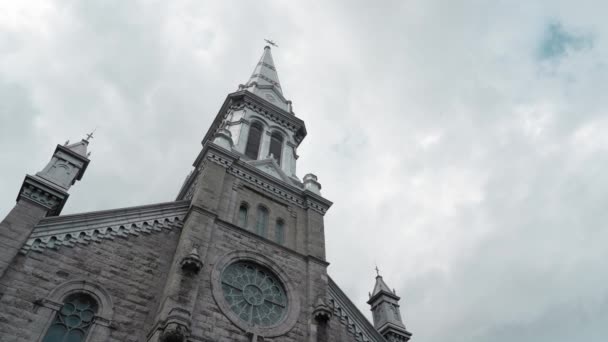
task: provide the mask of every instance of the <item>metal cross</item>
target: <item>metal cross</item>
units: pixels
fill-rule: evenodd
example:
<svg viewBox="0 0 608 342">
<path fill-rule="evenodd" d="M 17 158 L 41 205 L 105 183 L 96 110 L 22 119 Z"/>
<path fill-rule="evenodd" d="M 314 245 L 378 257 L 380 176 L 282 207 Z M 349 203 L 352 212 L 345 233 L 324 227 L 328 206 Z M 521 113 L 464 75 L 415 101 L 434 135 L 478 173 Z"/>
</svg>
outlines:
<svg viewBox="0 0 608 342">
<path fill-rule="evenodd" d="M 89 140 L 93 138 L 93 135 L 96 130 L 96 128 L 90 133 L 85 135 L 87 136 L 84 140 L 88 142 Z"/>
<path fill-rule="evenodd" d="M 380 273 L 380 271 L 377 265 L 376 265 L 375 269 L 377 273 L 377 276 L 380 276 L 379 271 Z"/>
<path fill-rule="evenodd" d="M 279 47 L 278 46 L 274 41 L 268 39 L 264 39 L 267 43 L 275 47 Z"/>
</svg>

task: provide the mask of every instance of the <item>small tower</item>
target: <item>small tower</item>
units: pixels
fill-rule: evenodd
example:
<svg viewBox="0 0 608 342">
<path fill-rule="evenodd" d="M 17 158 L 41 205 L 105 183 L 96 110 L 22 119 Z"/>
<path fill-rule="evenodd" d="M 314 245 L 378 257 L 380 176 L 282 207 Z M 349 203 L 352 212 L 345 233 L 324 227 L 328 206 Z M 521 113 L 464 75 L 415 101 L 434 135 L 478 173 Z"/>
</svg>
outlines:
<svg viewBox="0 0 608 342">
<path fill-rule="evenodd" d="M 69 144 L 69 140 L 64 146 L 58 144 L 51 159 L 44 169 L 37 173 L 33 176 L 29 175 L 26 176 L 18 196 L 17 201 L 24 200 L 29 200 L 40 206 L 46 208 L 47 212 L 46 216 L 55 216 L 59 215 L 69 196 L 67 191 L 76 181 L 81 179 L 89 163 L 87 151 L 88 142 L 88 138 L 73 144 Z"/>
<path fill-rule="evenodd" d="M 373 290 L 367 303 L 371 306 L 373 317 L 374 326 L 379 333 L 389 342 L 404 342 L 409 340 L 412 334 L 407 331 L 401 317 L 399 306 L 400 297 L 396 295 L 395 290 L 391 291 L 376 268 L 377 273 L 376 282 Z"/>
<path fill-rule="evenodd" d="M 87 139 L 70 145 L 67 141 L 63 146 L 58 144 L 50 161 L 43 170 L 33 175 L 26 175 L 17 197 L 16 204 L 6 217 L 0 223 L 0 242 L 5 252 L 0 254 L 0 279 L 35 227 L 43 217 L 59 215 L 69 196 L 68 191 L 75 181 L 81 179 L 89 163 L 87 149 L 88 141 L 93 135 L 89 135 Z"/>
</svg>

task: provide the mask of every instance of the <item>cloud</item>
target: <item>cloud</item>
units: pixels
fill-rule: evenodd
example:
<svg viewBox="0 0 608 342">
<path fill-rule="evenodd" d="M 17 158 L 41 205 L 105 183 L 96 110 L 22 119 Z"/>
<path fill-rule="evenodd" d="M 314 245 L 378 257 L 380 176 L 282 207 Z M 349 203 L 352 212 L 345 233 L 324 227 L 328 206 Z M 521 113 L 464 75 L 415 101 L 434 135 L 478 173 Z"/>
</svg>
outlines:
<svg viewBox="0 0 608 342">
<path fill-rule="evenodd" d="M 0 140 L 3 152 L 0 215 L 9 211 L 25 173 L 37 173 L 49 159 L 55 144 L 78 139 L 97 125 L 99 129 L 91 144 L 92 160 L 85 177 L 73 187 L 65 212 L 70 213 L 173 200 L 199 149 L 200 141 L 226 95 L 249 77 L 267 37 L 277 41 L 281 48 L 272 50 L 286 97 L 293 100 L 297 116 L 306 121 L 309 134 L 299 149 L 298 174 L 317 173 L 325 196 L 335 203 L 325 218 L 329 272 L 366 314 L 366 293 L 372 289 L 375 263 L 379 265 L 386 281 L 402 296 L 402 314 L 416 341 L 535 341 L 604 340 L 608 297 L 604 267 L 608 240 L 605 190 L 608 141 L 605 137 L 608 100 L 601 85 L 608 81 L 605 9 L 604 3 L 525 2 L 423 1 L 375 3 L 359 2 L 211 2 L 207 1 L 68 3 L 9 3 L 0 5 Z"/>
<path fill-rule="evenodd" d="M 566 31 L 559 22 L 556 22 L 548 24 L 545 35 L 541 43 L 539 51 L 539 55 L 541 59 L 558 59 L 567 55 L 569 51 L 574 52 L 586 49 L 591 49 L 593 46 L 593 39 L 588 35 L 577 34 Z"/>
</svg>

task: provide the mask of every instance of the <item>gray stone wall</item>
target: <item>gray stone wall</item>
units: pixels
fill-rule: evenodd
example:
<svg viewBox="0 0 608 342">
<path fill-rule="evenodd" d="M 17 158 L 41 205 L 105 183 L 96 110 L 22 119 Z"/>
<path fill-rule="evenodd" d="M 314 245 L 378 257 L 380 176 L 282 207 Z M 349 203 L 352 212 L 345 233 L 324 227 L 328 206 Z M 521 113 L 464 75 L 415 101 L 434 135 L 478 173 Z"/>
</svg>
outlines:
<svg viewBox="0 0 608 342">
<path fill-rule="evenodd" d="M 122 238 L 82 246 L 78 245 L 72 248 L 62 247 L 56 250 L 46 249 L 42 253 L 30 252 L 27 256 L 19 255 L 0 281 L 0 341 L 29 342 L 38 341 L 56 312 L 43 301 L 63 283 L 74 280 L 82 280 L 105 289 L 106 295 L 111 298 L 112 308 L 111 326 L 96 325 L 91 332 L 91 341 L 114 341 L 119 342 L 134 341 L 145 341 L 145 335 L 148 330 L 149 315 L 154 312 L 157 303 L 157 299 L 177 242 L 179 229 L 155 234 L 142 234 L 136 237 Z"/>
<path fill-rule="evenodd" d="M 29 236 L 32 230 L 42 217 L 46 216 L 47 209 L 32 203 L 26 200 L 20 200 L 4 219 L 0 223 L 0 279 L 10 266 L 22 246 Z"/>
<path fill-rule="evenodd" d="M 189 211 L 181 229 L 90 243 L 86 245 L 76 244 L 73 248 L 61 247 L 17 256 L 0 282 L 0 341 L 39 341 L 59 308 L 63 297 L 60 289 L 67 287 L 85 290 L 97 297 L 104 306 L 87 341 L 158 342 L 169 332 L 187 331 L 189 341 L 252 341 L 252 335 L 262 336 L 265 341 L 356 341 L 355 337 L 337 318 L 320 328 L 313 317 L 314 308 L 327 298 L 328 290 L 327 264 L 325 254 L 323 215 L 314 209 L 288 202 L 231 174 L 229 163 L 206 162 L 199 175 Z M 246 260 L 258 263 L 275 273 L 286 288 L 289 306 L 284 320 L 277 326 L 263 328 L 246 326 L 232 313 L 221 292 L 220 278 L 222 270 L 236 260 Z M 267 236 L 258 236 L 254 230 L 258 204 L 269 209 Z M 199 255 L 202 267 L 198 272 L 189 272 L 182 267 L 184 259 L 194 253 Z M 247 228 L 237 226 L 239 204 L 246 201 L 250 208 Z M 280 218 L 285 222 L 285 244 L 275 242 L 275 221 Z M 303 193 L 300 203 L 307 203 Z M 23 222 L 32 221 L 25 216 Z"/>
</svg>

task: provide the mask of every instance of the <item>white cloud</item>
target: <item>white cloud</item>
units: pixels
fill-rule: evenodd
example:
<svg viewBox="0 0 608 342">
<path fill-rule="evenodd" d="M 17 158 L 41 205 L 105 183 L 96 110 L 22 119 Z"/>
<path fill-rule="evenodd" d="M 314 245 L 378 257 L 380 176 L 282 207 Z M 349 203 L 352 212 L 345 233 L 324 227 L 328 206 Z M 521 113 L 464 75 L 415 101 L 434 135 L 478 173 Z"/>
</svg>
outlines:
<svg viewBox="0 0 608 342">
<path fill-rule="evenodd" d="M 280 48 L 272 50 L 286 96 L 294 101 L 296 114 L 306 121 L 309 134 L 299 150 L 299 175 L 314 171 L 323 185 L 323 194 L 336 203 L 325 218 L 330 272 L 365 313 L 367 292 L 372 289 L 374 264 L 378 262 L 388 283 L 403 297 L 402 310 L 416 341 L 529 341 L 604 340 L 608 305 L 604 261 L 608 256 L 605 205 L 607 199 L 605 113 L 608 103 L 602 85 L 608 81 L 605 9 L 603 2 L 450 2 L 429 0 L 378 4 L 362 2 L 226 2 L 192 1 L 152 2 L 5 2 L 0 9 L 0 139 L 3 153 L 0 214 L 8 212 L 24 174 L 36 172 L 45 165 L 56 143 L 77 139 L 97 125 L 99 130 L 91 145 L 92 161 L 85 178 L 72 189 L 65 213 L 133 205 L 173 199 L 200 147 L 199 142 L 226 95 L 247 79 L 261 52 L 264 37 L 278 41 Z M 559 24 L 561 37 L 582 37 L 590 44 L 565 46 L 558 59 L 541 59 L 538 52 L 555 22 Z"/>
</svg>

